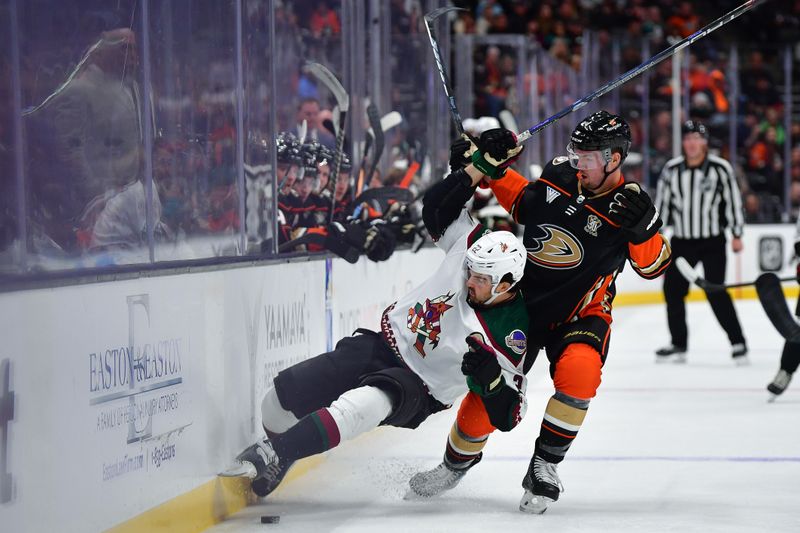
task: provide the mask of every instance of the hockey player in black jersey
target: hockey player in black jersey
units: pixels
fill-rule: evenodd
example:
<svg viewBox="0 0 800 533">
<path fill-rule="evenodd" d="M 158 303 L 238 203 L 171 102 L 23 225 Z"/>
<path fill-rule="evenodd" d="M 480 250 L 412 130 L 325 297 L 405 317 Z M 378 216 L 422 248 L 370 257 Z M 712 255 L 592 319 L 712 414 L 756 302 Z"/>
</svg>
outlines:
<svg viewBox="0 0 800 533">
<path fill-rule="evenodd" d="M 486 130 L 477 141 L 467 139 L 456 141 L 451 149 L 451 165 L 464 166 L 466 175 L 458 186 L 472 190 L 482 182 L 491 188 L 499 202 L 525 230 L 523 240 L 527 253 L 523 291 L 531 320 L 527 336 L 532 349 L 545 349 L 556 390 L 546 409 L 532 458 L 523 482 L 525 492 L 520 503 L 520 511 L 543 513 L 549 504 L 559 498 L 562 486 L 556 469 L 578 433 L 590 403 L 600 385 L 601 371 L 608 352 L 613 299 L 616 293 L 614 280 L 627 261 L 642 278 L 654 279 L 665 270 L 671 259 L 670 247 L 659 231 L 661 221 L 651 199 L 638 184 L 626 181 L 620 170 L 631 145 L 630 128 L 623 118 L 603 110 L 581 120 L 572 133 L 566 156 L 556 157 L 546 165 L 540 178 L 532 183 L 516 172 L 495 164 L 519 150 L 514 133 L 504 129 Z M 462 197 L 454 192 L 451 198 Z"/>
</svg>

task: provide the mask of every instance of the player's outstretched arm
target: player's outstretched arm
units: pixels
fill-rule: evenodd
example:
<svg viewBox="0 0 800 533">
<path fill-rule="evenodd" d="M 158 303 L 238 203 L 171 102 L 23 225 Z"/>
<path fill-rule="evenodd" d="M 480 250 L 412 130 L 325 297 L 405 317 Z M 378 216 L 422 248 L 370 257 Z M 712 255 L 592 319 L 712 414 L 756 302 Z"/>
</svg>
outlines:
<svg viewBox="0 0 800 533">
<path fill-rule="evenodd" d="M 471 178 L 463 168 L 450 174 L 442 180 L 430 187 L 423 199 L 422 217 L 427 230 L 435 241 L 439 240 L 447 229 L 459 216 L 467 201 L 473 196 L 475 189 Z"/>
</svg>

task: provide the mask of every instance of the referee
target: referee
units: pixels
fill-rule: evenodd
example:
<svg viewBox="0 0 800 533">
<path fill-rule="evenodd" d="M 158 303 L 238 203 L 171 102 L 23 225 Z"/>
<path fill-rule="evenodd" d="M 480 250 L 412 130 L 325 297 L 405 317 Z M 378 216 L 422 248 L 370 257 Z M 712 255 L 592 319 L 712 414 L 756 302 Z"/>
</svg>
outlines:
<svg viewBox="0 0 800 533">
<path fill-rule="evenodd" d="M 682 140 L 683 156 L 668 161 L 659 178 L 655 203 L 665 226 L 673 226 L 672 251 L 674 257 L 682 256 L 694 267 L 698 262 L 703 264 L 705 277 L 709 282 L 724 283 L 726 266 L 725 229 L 729 228 L 733 236 L 731 246 L 734 253 L 742 251 L 743 214 L 741 196 L 731 164 L 724 159 L 708 154 L 707 128 L 701 123 L 689 119 L 682 127 Z M 656 351 L 658 362 L 672 361 L 685 364 L 688 336 L 684 298 L 688 295 L 689 283 L 679 272 L 674 261 L 665 272 L 664 289 L 671 344 Z M 747 364 L 747 347 L 732 300 L 726 291 L 706 293 L 715 316 L 727 334 L 732 347 L 732 357 L 738 365 Z"/>
</svg>

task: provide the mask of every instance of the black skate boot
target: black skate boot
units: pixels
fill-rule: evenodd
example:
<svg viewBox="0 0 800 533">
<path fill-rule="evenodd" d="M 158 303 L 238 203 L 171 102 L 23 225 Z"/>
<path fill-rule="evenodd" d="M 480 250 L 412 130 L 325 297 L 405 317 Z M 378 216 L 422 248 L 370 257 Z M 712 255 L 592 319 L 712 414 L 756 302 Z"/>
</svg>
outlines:
<svg viewBox="0 0 800 533">
<path fill-rule="evenodd" d="M 266 496 L 275 490 L 285 476 L 292 463 L 284 464 L 283 465 L 268 439 L 256 443 L 247 448 L 237 456 L 237 460 L 244 464 L 249 463 L 255 469 L 255 474 L 252 478 L 251 487 L 253 491 L 257 496 L 262 497 Z"/>
<path fill-rule="evenodd" d="M 672 344 L 659 349 L 655 352 L 657 356 L 656 363 L 672 363 L 681 364 L 686 363 L 686 347 L 676 346 Z"/>
<path fill-rule="evenodd" d="M 781 368 L 771 383 L 767 385 L 767 390 L 773 395 L 770 399 L 770 401 L 774 401 L 776 397 L 783 393 L 788 386 L 792 378 L 792 374 L 791 374 Z"/>
<path fill-rule="evenodd" d="M 529 465 L 528 471 L 522 483 L 525 492 L 520 502 L 520 511 L 535 514 L 543 514 L 547 509 L 549 504 L 558 500 L 560 494 L 564 489 L 557 472 L 557 464 L 548 462 L 535 454 Z"/>
<path fill-rule="evenodd" d="M 738 366 L 745 366 L 749 365 L 749 360 L 747 356 L 748 352 L 748 349 L 745 343 L 738 343 L 732 345 L 732 356 L 734 363 Z"/>
</svg>

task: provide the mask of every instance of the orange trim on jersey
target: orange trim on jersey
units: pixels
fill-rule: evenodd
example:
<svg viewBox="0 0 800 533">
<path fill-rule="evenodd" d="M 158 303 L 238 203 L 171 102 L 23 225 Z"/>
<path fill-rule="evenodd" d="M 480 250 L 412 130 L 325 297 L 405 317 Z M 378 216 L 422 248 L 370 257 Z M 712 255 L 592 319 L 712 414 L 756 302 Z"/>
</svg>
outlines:
<svg viewBox="0 0 800 533">
<path fill-rule="evenodd" d="M 602 317 L 609 325 L 612 320 L 610 314 L 603 309 L 602 304 L 608 293 L 608 289 L 615 277 L 613 273 L 603 277 L 599 277 L 592 285 L 591 289 L 584 294 L 570 314 L 565 323 L 570 321 L 577 315 L 583 317 L 591 315 Z M 592 299 L 587 300 L 590 294 Z"/>
<path fill-rule="evenodd" d="M 523 176 L 512 169 L 507 169 L 505 176 L 501 179 L 489 180 L 489 186 L 501 206 L 517 221 L 516 208 L 518 203 L 522 196 L 522 192 L 530 182 Z"/>
<path fill-rule="evenodd" d="M 639 276 L 649 280 L 659 276 L 670 265 L 672 257 L 670 244 L 659 232 L 643 243 L 639 244 L 628 243 L 628 254 L 630 258 L 632 266 Z"/>
<path fill-rule="evenodd" d="M 480 396 L 470 390 L 462 400 L 458 412 L 456 422 L 460 431 L 465 435 L 472 438 L 478 438 L 492 433 L 495 429 L 490 420 Z"/>
<path fill-rule="evenodd" d="M 572 197 L 574 195 L 573 194 L 558 186 L 548 180 L 540 177 L 538 181 L 546 184 L 552 187 L 568 197 Z"/>
<path fill-rule="evenodd" d="M 617 228 L 621 227 L 621 225 L 616 223 L 611 220 L 605 215 L 601 213 L 601 212 L 594 208 L 589 205 L 585 205 L 585 207 L 607 222 L 613 227 Z"/>
</svg>

